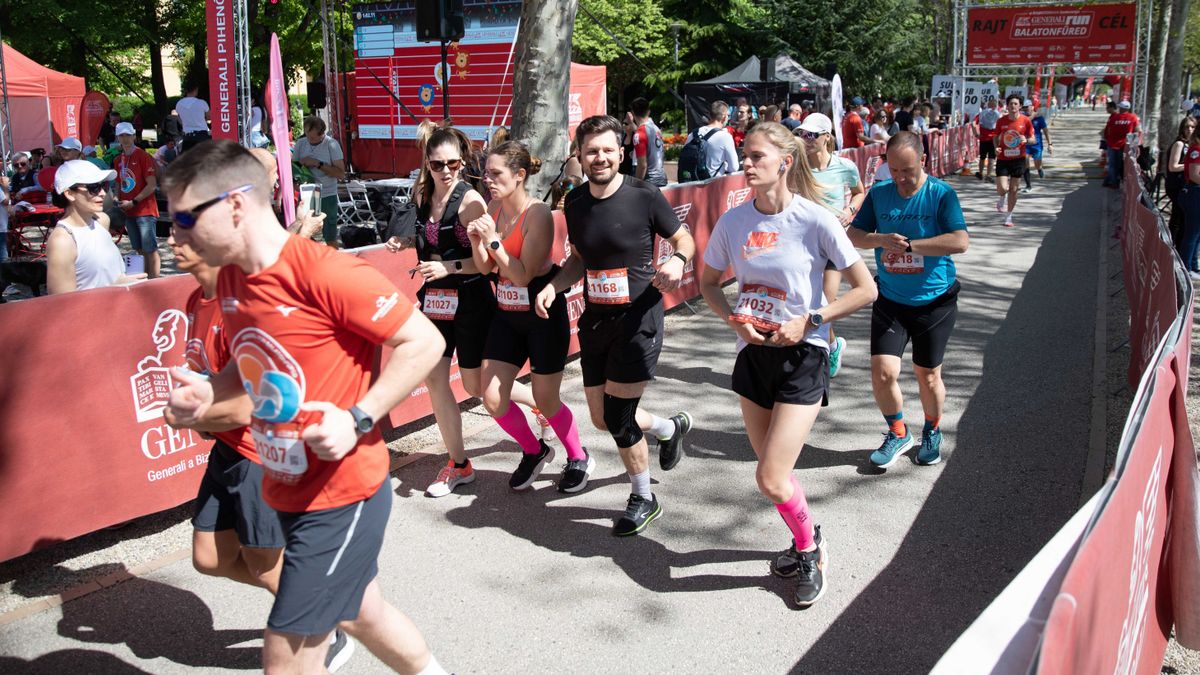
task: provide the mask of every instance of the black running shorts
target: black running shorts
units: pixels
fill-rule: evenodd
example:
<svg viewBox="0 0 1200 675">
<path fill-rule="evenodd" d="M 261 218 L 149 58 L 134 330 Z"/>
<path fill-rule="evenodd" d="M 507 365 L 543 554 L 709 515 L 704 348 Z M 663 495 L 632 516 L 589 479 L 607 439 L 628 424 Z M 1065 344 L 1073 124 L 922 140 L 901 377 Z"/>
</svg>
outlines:
<svg viewBox="0 0 1200 675">
<path fill-rule="evenodd" d="M 915 365 L 926 368 L 935 368 L 942 364 L 946 348 L 957 317 L 957 297 L 961 287 L 957 280 L 950 289 L 926 305 L 912 306 L 895 302 L 879 295 L 873 305 L 871 332 L 871 354 L 902 357 L 910 338 L 913 344 L 912 360 Z"/>
<path fill-rule="evenodd" d="M 261 465 L 246 458 L 218 439 L 209 455 L 209 461 L 200 485 L 192 521 L 195 531 L 214 532 L 235 529 L 241 546 L 249 548 L 283 548 L 284 537 L 277 512 L 264 502 L 262 496 L 263 471 Z"/>
<path fill-rule="evenodd" d="M 1024 176 L 1026 169 L 1026 158 L 1023 157 L 1019 159 L 1012 159 L 998 160 L 996 163 L 996 177 L 1008 176 L 1014 179 L 1019 179 Z"/>
<path fill-rule="evenodd" d="M 456 289 L 458 300 L 457 310 L 452 320 L 439 320 L 428 315 L 444 338 L 446 345 L 442 358 L 449 358 L 458 351 L 458 367 L 468 369 L 479 368 L 482 362 L 485 341 L 496 310 L 496 303 L 492 286 L 487 279 L 482 277 L 471 282 L 463 284 Z M 423 308 L 429 287 L 423 287 L 417 294 Z"/>
<path fill-rule="evenodd" d="M 992 140 L 984 141 L 979 141 L 979 155 L 980 159 L 995 159 L 996 157 L 995 145 Z"/>
<path fill-rule="evenodd" d="M 366 587 L 378 575 L 377 560 L 382 544 L 392 501 L 390 482 L 386 479 L 369 499 L 336 508 L 298 513 L 279 512 L 286 539 L 283 566 L 277 595 L 266 625 L 274 631 L 308 636 L 329 634 L 340 622 L 357 619 Z"/>
<path fill-rule="evenodd" d="M 584 387 L 603 385 L 607 381 L 622 383 L 646 382 L 653 378 L 661 350 L 664 330 L 664 309 L 659 299 L 651 306 L 642 308 L 634 306 L 623 312 L 599 313 L 587 308 L 578 321 L 581 365 Z"/>
<path fill-rule="evenodd" d="M 736 393 L 762 408 L 773 409 L 775 403 L 800 405 L 827 404 L 827 392 L 830 381 L 828 350 L 805 342 L 796 345 L 787 347 L 776 347 L 761 345 L 746 345 L 737 356 L 732 376 L 732 388 Z"/>
<path fill-rule="evenodd" d="M 483 355 L 485 359 L 505 362 L 520 367 L 528 360 L 533 374 L 550 374 L 562 372 L 565 366 L 570 344 L 570 326 L 565 293 L 559 293 L 550 308 L 547 320 L 538 316 L 533 308 L 523 311 L 513 311 L 497 308 L 495 318 L 488 331 Z M 556 266 L 546 274 L 533 280 L 528 286 L 531 303 L 557 272 Z"/>
</svg>

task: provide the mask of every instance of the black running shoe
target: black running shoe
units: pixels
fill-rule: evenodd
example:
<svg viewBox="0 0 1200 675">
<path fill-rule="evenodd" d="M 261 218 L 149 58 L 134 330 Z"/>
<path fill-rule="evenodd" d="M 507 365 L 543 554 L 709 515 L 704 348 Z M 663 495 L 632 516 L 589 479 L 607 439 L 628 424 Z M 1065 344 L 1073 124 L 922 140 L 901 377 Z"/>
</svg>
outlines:
<svg viewBox="0 0 1200 675">
<path fill-rule="evenodd" d="M 636 494 L 631 494 L 624 514 L 616 523 L 613 530 L 614 536 L 629 536 L 637 534 L 644 530 L 652 521 L 661 515 L 662 509 L 654 494 L 649 501 Z"/>
<path fill-rule="evenodd" d="M 672 469 L 678 464 L 684 453 L 682 440 L 692 427 L 692 420 L 689 413 L 680 411 L 669 419 L 675 426 L 675 433 L 668 439 L 659 441 L 660 466 L 662 470 L 667 471 Z"/>
<path fill-rule="evenodd" d="M 536 454 L 523 453 L 521 460 L 516 470 L 512 473 L 509 483 L 511 490 L 523 490 L 531 486 L 534 481 L 538 478 L 543 467 L 552 461 L 555 453 L 553 449 L 543 441 L 539 441 L 540 447 L 540 452 Z"/>
<path fill-rule="evenodd" d="M 977 179 L 982 181 L 983 180 L 983 176 L 981 172 L 977 171 L 974 175 Z"/>
<path fill-rule="evenodd" d="M 595 461 L 586 450 L 584 459 L 571 460 L 567 462 L 557 487 L 559 492 L 568 493 L 576 493 L 582 491 L 586 486 L 591 473 L 595 466 Z"/>
<path fill-rule="evenodd" d="M 794 539 L 789 549 L 781 554 L 770 566 L 771 572 L 777 576 L 785 578 L 795 577 L 799 570 L 799 553 L 796 548 Z M 814 526 L 814 542 L 819 549 L 823 544 L 820 526 Z"/>
<path fill-rule="evenodd" d="M 354 642 L 345 632 L 340 629 L 335 629 L 325 659 L 325 667 L 328 672 L 333 673 L 346 663 L 354 651 Z"/>
<path fill-rule="evenodd" d="M 794 596 L 795 602 L 801 607 L 807 607 L 813 604 L 822 597 L 825 591 L 824 577 L 827 564 L 827 557 L 824 545 L 822 541 L 814 551 L 798 553 L 799 560 L 798 581 Z"/>
</svg>

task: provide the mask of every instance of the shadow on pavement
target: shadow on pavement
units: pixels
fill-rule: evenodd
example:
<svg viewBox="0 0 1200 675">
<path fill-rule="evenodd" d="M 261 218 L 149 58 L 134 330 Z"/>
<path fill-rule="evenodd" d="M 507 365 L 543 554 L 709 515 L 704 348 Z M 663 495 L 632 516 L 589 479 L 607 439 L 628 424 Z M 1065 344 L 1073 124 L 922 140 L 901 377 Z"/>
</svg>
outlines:
<svg viewBox="0 0 1200 675">
<path fill-rule="evenodd" d="M 256 669 L 261 667 L 261 646 L 241 647 L 234 646 L 262 638 L 262 629 L 214 630 L 212 611 L 195 593 L 139 577 L 132 577 L 105 589 L 65 603 L 61 606 L 62 616 L 57 627 L 59 636 L 84 643 L 125 645 L 140 659 L 164 658 L 178 664 L 201 668 Z M 127 573 L 123 564 L 111 563 L 77 571 L 59 567 L 61 575 L 76 575 L 83 579 L 95 579 Z M 34 663 L 60 663 L 59 659 L 93 657 L 94 651 L 71 649 L 43 655 Z M 121 667 L 102 668 L 93 663 L 82 669 L 64 668 L 56 672 L 142 672 L 122 662 Z M 19 579 L 13 591 L 26 595 L 38 593 L 38 589 L 23 588 Z"/>
<path fill-rule="evenodd" d="M 12 675 L 61 675 L 65 673 L 102 673 L 106 675 L 134 675 L 148 673 L 125 662 L 114 655 L 95 650 L 75 649 L 67 649 L 47 654 L 29 662 L 13 657 L 0 657 L 0 671 Z"/>
<path fill-rule="evenodd" d="M 657 593 L 702 592 L 748 588 L 759 588 L 779 595 L 781 599 L 790 598 L 794 584 L 766 575 L 766 563 L 777 551 L 705 549 L 683 553 L 670 550 L 654 538 L 639 536 L 616 538 L 611 533 L 612 525 L 623 510 L 616 505 L 612 509 L 566 506 L 556 503 L 573 498 L 545 487 L 518 496 L 507 492 L 505 473 L 481 470 L 479 484 L 487 486 L 470 505 L 449 510 L 445 514 L 446 520 L 453 525 L 466 528 L 495 528 L 548 550 L 566 553 L 578 558 L 600 557 L 609 559 L 633 581 L 646 589 Z M 681 571 L 697 566 L 760 560 L 764 573 L 747 576 L 713 574 L 681 575 Z M 663 502 L 664 514 L 671 508 L 671 504 Z M 618 476 L 611 482 L 624 482 L 624 476 Z"/>
<path fill-rule="evenodd" d="M 1004 289 L 989 282 L 992 267 L 986 259 L 973 266 L 959 264 L 962 281 L 961 312 L 949 353 L 982 353 L 982 358 L 963 359 L 959 374 L 947 363 L 946 381 L 951 396 L 978 382 L 955 431 L 947 434 L 948 453 L 938 478 L 894 557 L 794 666 L 795 673 L 882 673 L 927 672 L 940 656 L 1077 508 L 1088 445 L 1093 341 L 1095 322 L 1097 220 L 1078 216 L 1075 211 L 1095 209 L 1099 188 L 1086 186 L 1065 197 L 1061 215 L 1046 234 L 1002 323 L 986 315 L 989 306 L 1003 307 Z M 871 480 L 903 480 L 907 472 L 892 472 Z M 911 374 L 904 375 L 906 396 L 915 394 Z M 983 363 L 981 374 L 969 373 L 971 363 Z M 813 461 L 807 450 L 800 464 Z M 831 579 L 846 573 L 834 569 Z M 981 235 L 997 235 L 993 227 Z"/>
</svg>

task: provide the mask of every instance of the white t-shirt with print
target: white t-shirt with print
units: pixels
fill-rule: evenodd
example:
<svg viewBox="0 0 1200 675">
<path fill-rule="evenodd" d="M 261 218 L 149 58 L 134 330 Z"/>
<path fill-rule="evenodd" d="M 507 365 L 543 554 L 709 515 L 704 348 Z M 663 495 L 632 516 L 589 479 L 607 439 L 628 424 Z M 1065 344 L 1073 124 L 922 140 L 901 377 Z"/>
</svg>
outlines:
<svg viewBox="0 0 1200 675">
<path fill-rule="evenodd" d="M 817 310 L 826 304 L 822 289 L 823 273 L 829 260 L 842 271 L 861 259 L 836 217 L 822 206 L 794 194 L 790 203 L 780 214 L 768 215 L 759 212 L 752 199 L 721 215 L 706 247 L 704 262 L 710 267 L 723 270 L 731 268 L 738 282 L 740 296 L 749 286 L 785 294 L 782 304 L 781 323 Z M 829 350 L 829 325 L 825 324 L 807 333 L 803 341 Z M 741 350 L 746 344 L 739 338 L 736 350 Z"/>
</svg>

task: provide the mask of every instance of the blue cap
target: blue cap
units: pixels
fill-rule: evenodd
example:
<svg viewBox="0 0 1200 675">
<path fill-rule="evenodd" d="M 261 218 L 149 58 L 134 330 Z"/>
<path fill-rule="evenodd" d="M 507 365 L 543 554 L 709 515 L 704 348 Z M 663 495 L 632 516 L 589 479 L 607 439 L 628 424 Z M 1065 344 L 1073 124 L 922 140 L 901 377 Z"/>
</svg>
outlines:
<svg viewBox="0 0 1200 675">
<path fill-rule="evenodd" d="M 860 106 L 865 104 L 865 100 L 862 97 L 856 96 L 852 98 L 851 102 L 853 105 Z"/>
</svg>

